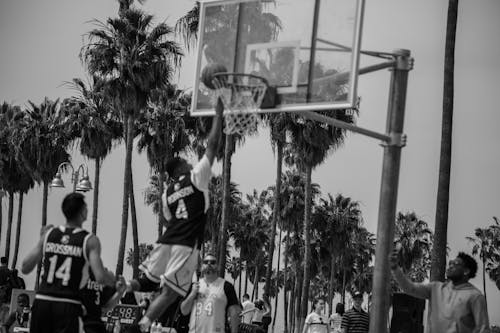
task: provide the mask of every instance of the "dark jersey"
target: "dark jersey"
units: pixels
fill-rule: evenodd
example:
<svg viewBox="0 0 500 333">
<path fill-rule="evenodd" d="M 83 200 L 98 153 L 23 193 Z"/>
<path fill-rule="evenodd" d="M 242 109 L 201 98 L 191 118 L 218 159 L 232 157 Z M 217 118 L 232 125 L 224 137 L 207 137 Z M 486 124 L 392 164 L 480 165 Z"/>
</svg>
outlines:
<svg viewBox="0 0 500 333">
<path fill-rule="evenodd" d="M 43 270 L 38 295 L 42 295 L 51 297 L 68 299 L 80 302 L 80 289 L 86 284 L 88 277 L 88 263 L 86 249 L 86 244 L 91 234 L 85 230 L 78 228 L 69 228 L 62 226 L 50 229 L 46 234 L 43 245 Z"/>
<path fill-rule="evenodd" d="M 196 244 L 200 247 L 202 242 L 206 220 L 205 207 L 206 203 L 205 194 L 196 187 L 191 180 L 191 173 L 186 173 L 174 180 L 168 187 L 166 191 L 166 203 L 171 213 L 171 218 L 168 223 L 165 233 L 159 238 L 158 243 L 167 244 L 186 245 L 194 248 Z"/>
<path fill-rule="evenodd" d="M 99 321 L 101 320 L 102 313 L 102 309 L 111 298 L 117 290 L 113 287 L 105 286 L 97 282 L 96 282 L 92 272 L 90 270 L 90 275 L 88 280 L 86 284 L 81 291 L 82 304 L 84 305 L 86 311 L 85 312 L 84 321 L 90 320 Z"/>
</svg>

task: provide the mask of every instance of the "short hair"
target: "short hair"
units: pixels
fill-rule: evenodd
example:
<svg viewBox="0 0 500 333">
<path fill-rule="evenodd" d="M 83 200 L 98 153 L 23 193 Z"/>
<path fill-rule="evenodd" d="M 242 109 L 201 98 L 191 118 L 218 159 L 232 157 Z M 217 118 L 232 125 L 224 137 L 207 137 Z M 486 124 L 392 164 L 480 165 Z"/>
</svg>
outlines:
<svg viewBox="0 0 500 333">
<path fill-rule="evenodd" d="M 320 296 L 315 298 L 314 297 L 313 305 L 315 309 L 317 304 L 320 300 L 321 301 L 325 302 L 325 299 L 322 297 Z"/>
<path fill-rule="evenodd" d="M 469 268 L 469 278 L 473 279 L 476 275 L 478 267 L 476 260 L 471 256 L 463 252 L 459 252 L 457 256 L 457 258 L 459 258 L 463 261 L 464 265 L 468 270 Z"/>
<path fill-rule="evenodd" d="M 28 294 L 24 293 L 20 293 L 18 296 L 18 300 L 19 298 L 23 298 L 28 301 L 29 304 L 30 299 Z"/>
<path fill-rule="evenodd" d="M 215 254 L 212 252 L 208 252 L 204 254 L 203 258 L 205 258 L 209 256 L 211 256 L 215 258 L 216 258 Z"/>
<path fill-rule="evenodd" d="M 7 257 L 4 256 L 0 258 L 0 263 L 3 264 L 7 264 L 8 262 L 8 261 Z"/>
<path fill-rule="evenodd" d="M 66 218 L 66 219 L 70 220 L 74 218 L 79 214 L 81 210 L 86 204 L 84 198 L 85 198 L 83 194 L 74 192 L 67 195 L 64 199 L 62 203 L 62 209 L 63 213 Z"/>
<path fill-rule="evenodd" d="M 249 299 L 250 297 L 248 293 L 247 293 L 243 295 L 243 298 L 245 298 Z"/>
<path fill-rule="evenodd" d="M 186 160 L 183 158 L 178 156 L 171 159 L 167 162 L 165 166 L 165 170 L 169 176 L 170 177 L 172 176 L 174 172 L 181 164 L 186 163 Z"/>
<path fill-rule="evenodd" d="M 336 306 L 336 313 L 340 313 L 338 314 L 343 315 L 345 312 L 345 308 L 343 303 L 337 303 Z"/>
</svg>

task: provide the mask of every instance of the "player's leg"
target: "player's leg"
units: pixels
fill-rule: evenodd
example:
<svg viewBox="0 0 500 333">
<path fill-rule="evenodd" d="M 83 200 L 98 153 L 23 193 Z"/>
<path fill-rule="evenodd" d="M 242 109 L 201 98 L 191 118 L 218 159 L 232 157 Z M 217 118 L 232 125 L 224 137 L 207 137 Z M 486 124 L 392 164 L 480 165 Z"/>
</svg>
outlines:
<svg viewBox="0 0 500 333">
<path fill-rule="evenodd" d="M 51 302 L 43 300 L 35 299 L 32 306 L 30 324 L 30 333 L 52 333 L 53 331 L 52 322 L 53 324 L 52 310 L 52 306 Z"/>
<path fill-rule="evenodd" d="M 163 287 L 162 292 L 151 304 L 144 317 L 140 322 L 141 330 L 146 331 L 153 322 L 175 301 L 178 296 L 185 297 L 192 283 L 192 278 L 198 263 L 199 255 L 199 250 L 187 246 L 179 245 L 166 245 L 166 253 L 169 259 L 164 273 L 161 277 L 161 283 Z"/>
<path fill-rule="evenodd" d="M 53 333 L 84 333 L 82 314 L 83 310 L 81 305 L 71 303 L 59 302 L 54 302 L 52 306 L 53 306 L 53 317 L 55 321 L 53 329 Z"/>
</svg>

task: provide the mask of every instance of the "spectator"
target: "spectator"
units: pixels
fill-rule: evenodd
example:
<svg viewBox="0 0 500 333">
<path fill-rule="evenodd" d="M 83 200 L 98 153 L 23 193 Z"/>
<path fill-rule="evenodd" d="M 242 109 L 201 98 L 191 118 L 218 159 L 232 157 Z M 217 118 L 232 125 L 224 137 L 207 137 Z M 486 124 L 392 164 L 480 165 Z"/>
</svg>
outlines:
<svg viewBox="0 0 500 333">
<path fill-rule="evenodd" d="M 262 319 L 262 326 L 265 332 L 268 332 L 268 327 L 272 321 L 272 309 L 270 304 L 268 295 L 264 293 L 263 298 L 264 311 Z"/>
<path fill-rule="evenodd" d="M 369 317 L 368 313 L 363 310 L 361 306 L 363 299 L 363 294 L 360 292 L 354 292 L 353 297 L 353 308 L 347 311 L 342 318 L 341 328 L 343 333 L 368 333 L 369 329 Z"/>
<path fill-rule="evenodd" d="M 226 325 L 226 320 L 229 316 L 229 325 L 231 333 L 237 333 L 239 324 L 240 304 L 233 286 L 230 282 L 226 281 L 218 276 L 217 267 L 217 262 L 215 256 L 211 254 L 207 254 L 203 259 L 202 272 L 203 276 L 200 281 L 193 283 L 187 297 L 181 303 L 181 311 L 183 315 L 187 315 L 191 311 L 189 330 L 190 333 L 205 333 L 224 332 Z"/>
<path fill-rule="evenodd" d="M 242 305 L 243 310 L 240 315 L 242 318 L 242 322 L 246 324 L 250 324 L 252 323 L 252 319 L 255 306 L 253 302 L 249 300 L 251 299 L 250 298 L 248 294 L 244 294 L 243 296 L 243 300 Z"/>
<path fill-rule="evenodd" d="M 343 316 L 345 311 L 344 304 L 342 303 L 337 303 L 335 313 L 333 313 L 330 317 L 330 326 L 332 330 L 333 333 L 342 333 L 341 327 L 342 319 Z"/>
<path fill-rule="evenodd" d="M 450 261 L 446 271 L 447 281 L 445 282 L 434 281 L 429 283 L 415 283 L 409 280 L 404 274 L 398 264 L 398 253 L 395 249 L 391 255 L 390 259 L 391 269 L 396 280 L 403 291 L 415 297 L 429 300 L 429 333 L 456 332 L 462 332 L 466 333 L 473 332 L 478 333 L 489 332 L 489 322 L 485 299 L 481 292 L 468 281 L 475 276 L 477 271 L 477 264 L 474 258 L 462 252 L 460 252 L 456 258 Z"/>
<path fill-rule="evenodd" d="M 252 324 L 257 325 L 261 327 L 263 327 L 263 321 L 262 323 L 264 312 L 265 314 L 264 303 L 264 302 L 260 300 L 256 300 L 258 301 L 255 301 L 255 307 L 253 310 Z"/>
<path fill-rule="evenodd" d="M 4 323 L 2 327 L 4 328 L 3 332 L 10 332 L 11 327 L 12 328 L 20 327 L 24 328 L 28 327 L 29 319 L 30 311 L 31 313 L 30 306 L 30 299 L 27 293 L 20 293 L 17 298 L 17 307 L 15 311 L 10 313 L 7 319 Z"/>
<path fill-rule="evenodd" d="M 329 331 L 328 322 L 327 318 L 323 317 L 322 313 L 325 306 L 325 302 L 323 298 L 316 298 L 313 303 L 314 310 L 305 318 L 304 328 L 303 329 L 303 333 L 328 333 Z"/>
</svg>

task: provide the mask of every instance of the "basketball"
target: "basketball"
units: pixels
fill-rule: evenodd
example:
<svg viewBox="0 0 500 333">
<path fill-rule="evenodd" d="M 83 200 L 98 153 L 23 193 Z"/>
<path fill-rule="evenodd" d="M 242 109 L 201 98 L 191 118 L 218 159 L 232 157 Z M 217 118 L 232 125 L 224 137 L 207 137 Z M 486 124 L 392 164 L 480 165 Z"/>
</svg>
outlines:
<svg viewBox="0 0 500 333">
<path fill-rule="evenodd" d="M 227 72 L 227 68 L 224 65 L 220 64 L 209 64 L 204 68 L 202 72 L 201 79 L 204 85 L 208 88 L 213 90 L 217 88 L 213 83 L 214 74 L 219 73 Z"/>
</svg>

